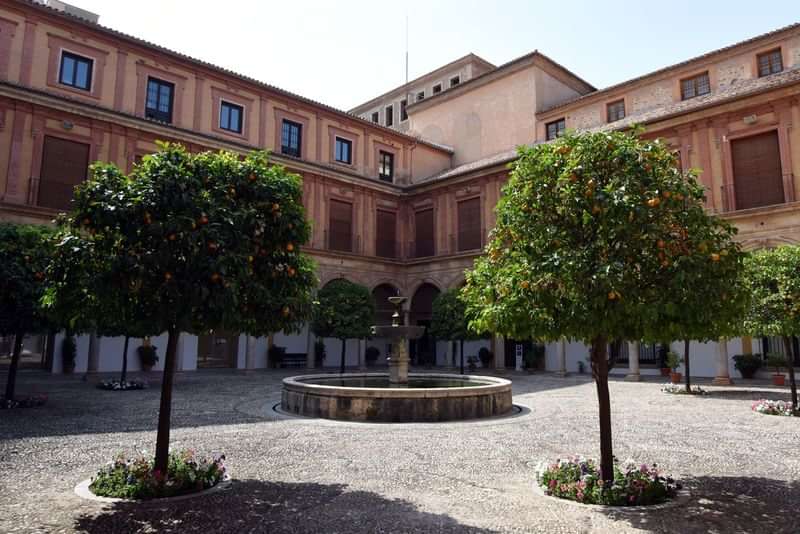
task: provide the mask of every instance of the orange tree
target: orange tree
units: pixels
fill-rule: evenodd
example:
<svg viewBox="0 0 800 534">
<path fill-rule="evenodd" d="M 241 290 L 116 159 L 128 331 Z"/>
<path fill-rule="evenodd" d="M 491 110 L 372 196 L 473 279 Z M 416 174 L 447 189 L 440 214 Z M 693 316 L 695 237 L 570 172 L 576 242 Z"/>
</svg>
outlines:
<svg viewBox="0 0 800 534">
<path fill-rule="evenodd" d="M 69 258 L 75 243 L 89 242 L 94 250 L 89 277 L 109 281 L 110 290 L 96 294 L 98 311 L 126 308 L 128 301 L 139 303 L 144 311 L 141 321 L 157 331 L 169 333 L 165 355 L 154 469 L 167 473 L 172 389 L 178 341 L 181 332 L 201 333 L 216 328 L 258 335 L 299 328 L 310 314 L 312 289 L 315 283 L 312 263 L 298 249 L 309 238 L 310 228 L 301 203 L 301 180 L 281 167 L 268 165 L 266 153 L 254 152 L 243 159 L 230 152 L 190 154 L 181 145 L 161 144 L 158 152 L 146 158 L 126 177 L 115 166 L 100 164 L 93 166 L 91 178 L 76 189 L 73 209 L 62 225 L 66 234 L 57 253 Z M 50 306 L 67 309 L 59 300 L 60 285 L 69 284 L 70 278 L 62 278 L 47 292 Z"/>
<path fill-rule="evenodd" d="M 429 328 L 430 334 L 435 338 L 452 341 L 459 340 L 460 368 L 460 373 L 464 375 L 464 341 L 480 339 L 482 337 L 469 329 L 464 302 L 459 297 L 459 289 L 450 289 L 438 295 L 433 301 L 432 308 L 431 324 Z"/>
<path fill-rule="evenodd" d="M 675 155 L 661 142 L 639 140 L 635 132 L 568 135 L 550 144 L 521 149 L 497 210 L 497 222 L 485 255 L 477 260 L 462 292 L 472 330 L 497 332 L 513 338 L 534 338 L 554 340 L 564 337 L 583 340 L 591 346 L 591 366 L 599 403 L 601 474 L 604 480 L 613 480 L 612 434 L 608 380 L 609 368 L 608 341 L 618 339 L 661 339 L 672 332 L 663 324 L 662 309 L 698 304 L 684 301 L 670 289 L 686 274 L 711 278 L 731 271 L 730 262 L 739 261 L 731 227 L 706 213 L 702 206 L 704 191 L 691 173 L 684 175 L 676 167 Z"/>
<path fill-rule="evenodd" d="M 12 357 L 8 372 L 4 401 L 4 405 L 13 407 L 17 373 L 24 335 L 43 331 L 47 326 L 47 321 L 39 303 L 45 289 L 45 272 L 50 257 L 53 230 L 49 227 L 8 223 L 0 223 L 0 336 L 14 336 Z"/>
<path fill-rule="evenodd" d="M 744 284 L 751 298 L 743 323 L 744 330 L 748 335 L 781 337 L 788 362 L 792 407 L 796 411 L 800 409 L 794 367 L 796 360 L 793 356 L 792 336 L 800 336 L 800 246 L 795 245 L 757 251 L 747 258 L 744 280 Z"/>
</svg>

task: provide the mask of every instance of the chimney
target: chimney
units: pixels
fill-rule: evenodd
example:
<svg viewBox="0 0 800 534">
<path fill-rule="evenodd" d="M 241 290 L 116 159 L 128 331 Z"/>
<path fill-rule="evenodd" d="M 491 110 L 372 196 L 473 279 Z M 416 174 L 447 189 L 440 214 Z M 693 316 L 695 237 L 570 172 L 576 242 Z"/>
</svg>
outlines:
<svg viewBox="0 0 800 534">
<path fill-rule="evenodd" d="M 80 8 L 60 0 L 38 0 L 38 3 L 45 5 L 54 10 L 58 11 L 83 19 L 92 23 L 98 23 L 99 19 L 99 15 L 89 11 Z"/>
</svg>

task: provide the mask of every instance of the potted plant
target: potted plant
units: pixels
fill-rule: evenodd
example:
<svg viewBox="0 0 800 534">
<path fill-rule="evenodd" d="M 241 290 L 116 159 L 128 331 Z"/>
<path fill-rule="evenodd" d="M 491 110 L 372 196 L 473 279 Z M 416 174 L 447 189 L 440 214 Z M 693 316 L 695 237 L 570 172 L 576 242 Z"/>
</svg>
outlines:
<svg viewBox="0 0 800 534">
<path fill-rule="evenodd" d="M 478 357 L 480 360 L 482 368 L 489 368 L 494 360 L 494 354 L 487 348 L 484 347 L 479 350 Z"/>
<path fill-rule="evenodd" d="M 667 348 L 668 344 L 661 344 L 658 348 L 659 353 L 660 371 L 662 376 L 670 376 L 671 370 L 667 363 L 667 356 L 669 352 Z"/>
<path fill-rule="evenodd" d="M 324 341 L 321 339 L 317 339 L 314 345 L 315 367 L 321 367 L 326 357 L 326 350 Z"/>
<path fill-rule="evenodd" d="M 771 353 L 767 355 L 767 366 L 774 368 L 775 371 L 772 377 L 773 384 L 777 386 L 785 386 L 785 375 L 781 373 L 781 369 L 786 368 L 788 364 L 787 359 L 782 354 L 776 353 Z"/>
<path fill-rule="evenodd" d="M 476 370 L 476 365 L 478 361 L 477 357 L 473 355 L 468 357 L 467 360 L 468 367 L 468 371 L 473 372 Z"/>
<path fill-rule="evenodd" d="M 578 370 L 579 374 L 584 374 L 585 372 L 585 365 L 583 361 L 578 361 Z"/>
<path fill-rule="evenodd" d="M 285 347 L 278 346 L 273 344 L 269 347 L 267 352 L 268 360 L 268 364 L 270 368 L 280 368 L 282 362 L 286 351 Z"/>
<path fill-rule="evenodd" d="M 373 346 L 371 346 L 366 349 L 365 353 L 365 357 L 367 366 L 373 366 L 378 359 L 380 355 L 379 349 Z"/>
<path fill-rule="evenodd" d="M 143 371 L 148 372 L 156 365 L 159 360 L 157 353 L 157 347 L 149 344 L 144 344 L 137 348 L 137 353 L 140 360 L 140 364 Z"/>
<path fill-rule="evenodd" d="M 761 367 L 763 363 L 762 358 L 760 354 L 741 354 L 733 356 L 734 366 L 742 376 L 742 378 L 751 379 L 755 376 L 755 374 Z"/>
<path fill-rule="evenodd" d="M 71 374 L 74 370 L 76 365 L 77 349 L 75 338 L 71 335 L 67 335 L 62 342 L 62 362 L 63 372 L 66 374 Z"/>
<path fill-rule="evenodd" d="M 682 379 L 682 373 L 677 372 L 677 368 L 679 367 L 682 362 L 682 360 L 675 352 L 669 351 L 666 356 L 665 362 L 667 366 L 670 370 L 670 377 L 671 383 L 676 384 L 680 383 Z"/>
</svg>

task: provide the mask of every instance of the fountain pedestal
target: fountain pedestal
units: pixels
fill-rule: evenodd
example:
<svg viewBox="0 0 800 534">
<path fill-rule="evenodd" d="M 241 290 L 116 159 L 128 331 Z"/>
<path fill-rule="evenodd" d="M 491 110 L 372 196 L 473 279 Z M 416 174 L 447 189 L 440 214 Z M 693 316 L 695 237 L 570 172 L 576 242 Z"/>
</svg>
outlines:
<svg viewBox="0 0 800 534">
<path fill-rule="evenodd" d="M 392 346 L 391 356 L 387 360 L 389 368 L 389 382 L 395 384 L 408 384 L 408 372 L 410 359 L 408 355 L 407 342 L 405 338 L 394 339 Z"/>
<path fill-rule="evenodd" d="M 392 326 L 372 326 L 372 332 L 374 336 L 392 339 L 392 354 L 387 360 L 389 368 L 389 381 L 393 384 L 407 384 L 409 363 L 408 348 L 408 339 L 419 339 L 424 333 L 425 329 L 423 326 L 412 326 L 399 324 L 402 312 L 402 305 L 408 298 L 398 296 L 387 299 L 395 308 L 392 318 Z"/>
</svg>

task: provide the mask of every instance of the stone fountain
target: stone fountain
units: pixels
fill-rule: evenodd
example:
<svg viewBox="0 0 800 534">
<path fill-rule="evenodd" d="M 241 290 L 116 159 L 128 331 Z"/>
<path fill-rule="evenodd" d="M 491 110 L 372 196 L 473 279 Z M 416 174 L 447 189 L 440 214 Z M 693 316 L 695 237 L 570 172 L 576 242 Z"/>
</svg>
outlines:
<svg viewBox="0 0 800 534">
<path fill-rule="evenodd" d="M 511 382 L 505 379 L 487 376 L 409 373 L 408 341 L 422 337 L 425 327 L 402 324 L 402 307 L 407 298 L 399 296 L 387 299 L 394 307 L 391 325 L 372 327 L 373 336 L 392 340 L 391 354 L 387 359 L 390 373 L 358 373 L 302 375 L 284 379 L 280 409 L 287 413 L 302 416 L 354 421 L 393 422 L 434 422 L 491 417 L 510 413 L 513 407 L 512 402 Z"/>
</svg>

